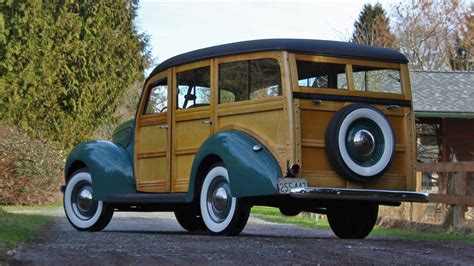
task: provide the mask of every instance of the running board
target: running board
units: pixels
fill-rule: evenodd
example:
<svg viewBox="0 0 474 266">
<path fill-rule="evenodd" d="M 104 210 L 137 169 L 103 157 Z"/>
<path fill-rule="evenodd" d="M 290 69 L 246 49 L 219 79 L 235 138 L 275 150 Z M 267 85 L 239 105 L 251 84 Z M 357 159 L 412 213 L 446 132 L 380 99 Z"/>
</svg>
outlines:
<svg viewBox="0 0 474 266">
<path fill-rule="evenodd" d="M 113 194 L 109 195 L 106 201 L 112 203 L 137 204 L 175 204 L 186 203 L 186 193 L 134 193 L 132 194 Z"/>
</svg>

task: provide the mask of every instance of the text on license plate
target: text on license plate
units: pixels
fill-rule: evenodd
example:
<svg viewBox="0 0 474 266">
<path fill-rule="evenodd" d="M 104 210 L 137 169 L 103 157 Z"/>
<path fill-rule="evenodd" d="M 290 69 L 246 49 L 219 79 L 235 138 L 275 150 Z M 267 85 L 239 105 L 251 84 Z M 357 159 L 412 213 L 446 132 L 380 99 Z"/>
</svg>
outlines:
<svg viewBox="0 0 474 266">
<path fill-rule="evenodd" d="M 293 188 L 303 188 L 307 187 L 307 180 L 304 178 L 278 178 L 278 185 L 279 193 L 282 194 L 289 194 Z"/>
</svg>

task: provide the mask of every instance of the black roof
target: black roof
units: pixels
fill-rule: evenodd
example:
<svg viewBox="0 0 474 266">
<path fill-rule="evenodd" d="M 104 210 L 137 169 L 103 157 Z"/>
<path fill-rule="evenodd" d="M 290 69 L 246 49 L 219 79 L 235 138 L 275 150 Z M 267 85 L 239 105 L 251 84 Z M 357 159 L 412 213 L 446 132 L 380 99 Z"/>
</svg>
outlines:
<svg viewBox="0 0 474 266">
<path fill-rule="evenodd" d="M 407 63 L 408 61 L 404 55 L 397 51 L 390 49 L 372 46 L 358 44 L 334 41 L 303 39 L 264 39 L 260 40 L 255 40 L 238 42 L 226 44 L 200 49 L 175 56 L 167 60 L 160 64 L 152 71 L 151 75 L 171 67 L 180 65 L 192 62 L 216 57 L 246 53 L 264 51 L 285 51 L 304 54 L 328 56 L 390 62 L 401 63 Z"/>
</svg>

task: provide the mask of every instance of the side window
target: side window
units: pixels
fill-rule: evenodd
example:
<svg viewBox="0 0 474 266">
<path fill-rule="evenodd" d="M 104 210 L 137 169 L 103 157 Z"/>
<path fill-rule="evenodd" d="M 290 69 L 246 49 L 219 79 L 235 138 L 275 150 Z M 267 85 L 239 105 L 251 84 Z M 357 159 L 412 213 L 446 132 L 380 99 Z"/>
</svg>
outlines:
<svg viewBox="0 0 474 266">
<path fill-rule="evenodd" d="M 210 66 L 194 69 L 177 73 L 177 109 L 186 109 L 204 106 L 209 106 L 211 97 L 210 92 Z"/>
<path fill-rule="evenodd" d="M 307 61 L 297 61 L 298 81 L 299 86 L 303 87 L 318 88 L 343 89 L 348 89 L 346 69 L 344 64 L 338 64 L 326 63 Z"/>
<path fill-rule="evenodd" d="M 219 103 L 227 103 L 271 97 L 281 95 L 281 79 L 280 68 L 277 60 L 273 59 L 259 59 L 255 60 L 251 60 L 219 64 Z"/>
<path fill-rule="evenodd" d="M 145 114 L 153 114 L 158 113 L 165 112 L 167 108 L 168 92 L 167 78 L 164 78 L 156 82 L 151 85 L 153 87 L 149 91 L 147 100 L 145 108 Z"/>
<path fill-rule="evenodd" d="M 397 69 L 375 68 L 376 67 L 359 66 L 353 65 L 355 89 L 359 91 L 378 92 L 389 93 L 402 94 L 402 88 L 400 78 L 400 71 Z"/>
</svg>

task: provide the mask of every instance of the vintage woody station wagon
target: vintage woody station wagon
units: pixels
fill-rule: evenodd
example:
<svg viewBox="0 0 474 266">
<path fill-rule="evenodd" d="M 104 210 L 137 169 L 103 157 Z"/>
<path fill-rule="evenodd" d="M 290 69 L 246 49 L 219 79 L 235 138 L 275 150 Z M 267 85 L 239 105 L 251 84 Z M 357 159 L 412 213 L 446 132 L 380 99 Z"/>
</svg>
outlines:
<svg viewBox="0 0 474 266">
<path fill-rule="evenodd" d="M 379 205 L 398 205 L 402 202 L 427 202 L 427 194 L 415 192 L 414 123 L 409 77 L 406 56 L 389 49 L 331 41 L 287 39 L 272 39 L 241 42 L 202 49 L 176 56 L 158 65 L 146 81 L 135 119 L 120 125 L 115 131 L 111 141 L 86 141 L 74 148 L 67 159 L 65 170 L 64 207 L 70 223 L 79 230 L 98 231 L 109 223 L 114 211 L 174 211 L 179 224 L 188 231 L 206 231 L 221 235 L 238 235 L 247 223 L 251 207 L 257 205 L 278 207 L 284 215 L 296 215 L 302 211 L 326 214 L 333 232 L 340 238 L 365 238 L 371 231 L 377 218 Z"/>
</svg>

